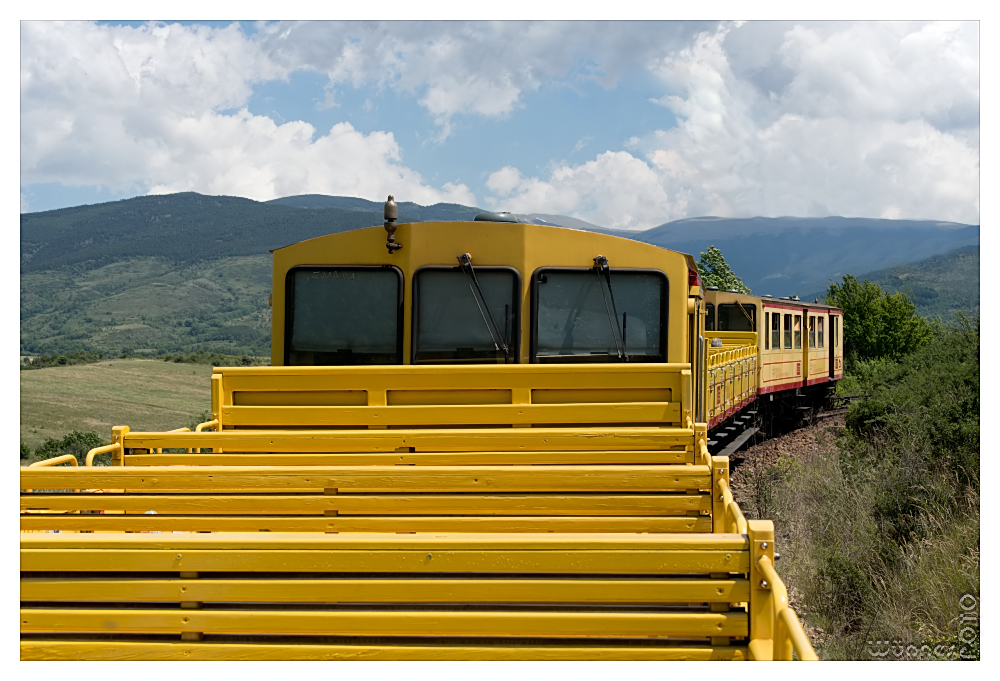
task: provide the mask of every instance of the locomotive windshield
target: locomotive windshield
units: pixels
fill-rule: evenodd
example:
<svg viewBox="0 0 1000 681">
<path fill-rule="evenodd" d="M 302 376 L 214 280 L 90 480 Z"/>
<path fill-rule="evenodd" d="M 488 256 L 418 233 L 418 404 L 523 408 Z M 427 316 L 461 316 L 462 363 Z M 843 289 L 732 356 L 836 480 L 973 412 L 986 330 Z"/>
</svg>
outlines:
<svg viewBox="0 0 1000 681">
<path fill-rule="evenodd" d="M 533 360 L 544 363 L 565 362 L 621 362 L 615 336 L 617 328 L 623 332 L 628 362 L 660 362 L 666 359 L 666 318 L 667 280 L 663 273 L 612 268 L 611 278 L 617 310 L 617 325 L 609 306 L 610 300 L 604 278 L 595 270 L 539 270 L 534 278 L 535 314 Z"/>
<path fill-rule="evenodd" d="M 286 281 L 287 308 L 286 339 L 286 366 L 397 364 L 402 362 L 402 275 L 395 267 L 326 267 L 322 268 L 296 268 L 290 271 Z"/>
<path fill-rule="evenodd" d="M 504 362 L 503 345 L 510 346 L 510 362 L 518 362 L 516 349 L 519 326 L 520 278 L 514 270 L 503 268 L 476 268 L 475 273 L 481 296 L 467 274 L 458 268 L 423 268 L 414 277 L 414 306 L 413 363 L 490 362 Z"/>
</svg>

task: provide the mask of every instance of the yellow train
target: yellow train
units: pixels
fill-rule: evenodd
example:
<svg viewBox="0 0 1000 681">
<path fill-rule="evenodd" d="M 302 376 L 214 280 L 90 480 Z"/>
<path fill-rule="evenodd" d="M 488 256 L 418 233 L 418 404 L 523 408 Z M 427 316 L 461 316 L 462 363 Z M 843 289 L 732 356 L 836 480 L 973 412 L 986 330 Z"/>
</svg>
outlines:
<svg viewBox="0 0 1000 681">
<path fill-rule="evenodd" d="M 745 518 L 729 487 L 729 459 L 708 450 L 715 430 L 760 396 L 807 394 L 839 376 L 839 318 L 834 308 L 705 291 L 692 257 L 622 238 L 520 222 L 504 214 L 473 222 L 401 224 L 390 199 L 384 226 L 325 236 L 275 250 L 274 255 L 272 367 L 216 367 L 211 378 L 212 418 L 192 431 L 138 432 L 116 425 L 111 444 L 88 452 L 84 466 L 62 457 L 21 469 L 21 659 L 387 659 L 706 660 L 817 659 L 777 574 L 774 524 Z M 789 321 L 790 342 L 762 332 Z"/>
</svg>

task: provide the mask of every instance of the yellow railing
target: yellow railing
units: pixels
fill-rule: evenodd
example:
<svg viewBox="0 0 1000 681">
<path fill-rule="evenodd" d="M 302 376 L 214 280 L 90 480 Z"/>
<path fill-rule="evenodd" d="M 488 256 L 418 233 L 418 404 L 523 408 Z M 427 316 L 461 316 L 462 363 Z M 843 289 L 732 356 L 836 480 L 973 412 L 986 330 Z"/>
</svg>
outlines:
<svg viewBox="0 0 1000 681">
<path fill-rule="evenodd" d="M 63 463 L 71 463 L 72 466 L 76 467 L 79 465 L 75 455 L 69 454 L 63 455 L 29 464 L 28 468 L 49 467 L 59 465 Z M 32 489 L 27 489 L 24 491 L 29 493 L 33 491 Z M 80 490 L 76 488 L 75 492 L 79 492 Z"/>
<path fill-rule="evenodd" d="M 757 385 L 756 375 L 757 371 L 757 345 L 745 342 L 741 345 L 725 345 L 719 348 L 709 348 L 706 362 L 708 375 L 707 392 L 708 416 L 710 420 L 730 410 L 750 397 L 755 393 Z"/>
<path fill-rule="evenodd" d="M 819 660 L 812 647 L 796 614 L 789 606 L 787 590 L 767 555 L 758 558 L 757 567 L 764 576 L 763 586 L 770 589 L 770 608 L 773 619 L 772 623 L 773 641 L 772 654 L 774 660 L 788 661 L 793 659 L 793 651 L 799 660 Z"/>
<path fill-rule="evenodd" d="M 107 453 L 113 453 L 121 450 L 121 443 L 114 443 L 112 444 L 103 446 L 92 449 L 86 454 L 85 466 L 92 467 L 94 458 L 99 455 Z"/>
<path fill-rule="evenodd" d="M 725 478 L 719 478 L 716 485 L 725 510 L 724 523 L 725 531 L 740 534 L 747 534 L 747 522 L 741 510 L 734 499 L 729 486 Z"/>
<path fill-rule="evenodd" d="M 191 429 L 187 427 L 183 427 L 179 428 L 166 432 L 191 432 Z M 157 448 L 153 451 L 158 454 L 162 452 L 162 448 Z M 186 452 L 190 453 L 193 451 L 189 448 Z M 197 427 L 200 428 L 202 424 Z"/>
</svg>

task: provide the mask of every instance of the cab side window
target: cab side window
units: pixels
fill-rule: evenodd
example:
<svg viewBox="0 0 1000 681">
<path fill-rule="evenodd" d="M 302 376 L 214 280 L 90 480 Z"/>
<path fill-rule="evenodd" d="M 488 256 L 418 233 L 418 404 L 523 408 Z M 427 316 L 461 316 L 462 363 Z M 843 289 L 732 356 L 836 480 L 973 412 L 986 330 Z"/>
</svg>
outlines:
<svg viewBox="0 0 1000 681">
<path fill-rule="evenodd" d="M 801 349 L 802 345 L 802 315 L 797 315 L 794 316 L 793 326 L 794 330 L 794 349 Z"/>
<path fill-rule="evenodd" d="M 784 314 L 784 349 L 792 349 L 792 314 Z"/>
<path fill-rule="evenodd" d="M 817 318 L 818 329 L 817 334 L 817 344 L 819 348 L 824 348 L 824 324 L 825 318 L 821 316 Z"/>
<path fill-rule="evenodd" d="M 816 348 L 816 316 L 811 314 L 808 318 L 809 348 Z"/>
<path fill-rule="evenodd" d="M 781 315 L 778 313 L 772 313 L 771 318 L 770 332 L 771 334 L 771 344 L 773 349 L 781 349 Z"/>
<path fill-rule="evenodd" d="M 765 331 L 764 336 L 765 346 L 765 350 L 770 350 L 770 313 L 765 311 Z"/>
<path fill-rule="evenodd" d="M 705 331 L 715 331 L 715 305 L 710 303 L 706 305 L 706 312 Z"/>
</svg>

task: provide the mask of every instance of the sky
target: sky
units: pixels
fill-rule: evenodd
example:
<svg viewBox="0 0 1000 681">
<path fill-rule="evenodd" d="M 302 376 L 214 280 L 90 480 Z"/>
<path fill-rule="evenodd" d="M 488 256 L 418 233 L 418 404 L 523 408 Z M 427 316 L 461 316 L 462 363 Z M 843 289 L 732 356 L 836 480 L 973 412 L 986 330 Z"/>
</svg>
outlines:
<svg viewBox="0 0 1000 681">
<path fill-rule="evenodd" d="M 980 222 L 980 27 L 979 22 L 805 21 L 360 22 L 157 22 L 21 21 L 20 26 L 20 211 L 24 213 L 145 195 L 189 191 L 264 200 L 300 194 L 350 195 L 375 201 L 454 202 L 493 210 L 569 215 L 607 228 L 641 230 L 690 216 L 843 216 Z"/>
</svg>

